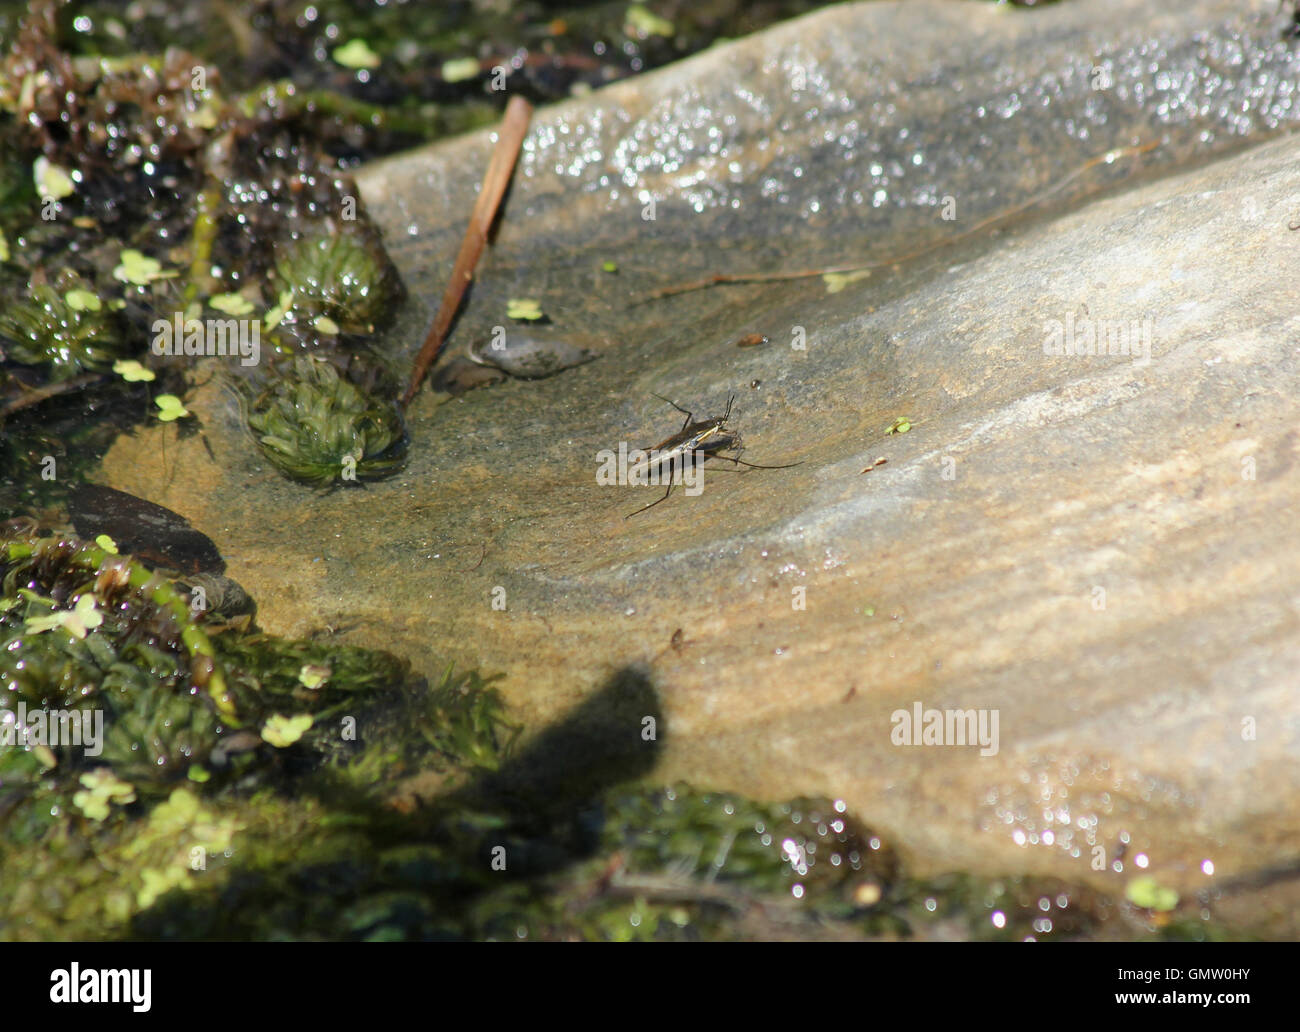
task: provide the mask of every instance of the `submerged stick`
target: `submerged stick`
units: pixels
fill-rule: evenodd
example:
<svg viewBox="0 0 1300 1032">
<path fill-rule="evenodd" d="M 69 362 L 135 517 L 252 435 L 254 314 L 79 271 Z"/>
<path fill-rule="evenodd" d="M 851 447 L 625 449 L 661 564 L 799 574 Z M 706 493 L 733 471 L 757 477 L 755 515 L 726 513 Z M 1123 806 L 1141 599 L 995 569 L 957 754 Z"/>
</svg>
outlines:
<svg viewBox="0 0 1300 1032">
<path fill-rule="evenodd" d="M 449 281 L 433 324 L 413 364 L 410 382 L 401 400 L 403 407 L 414 398 L 425 376 L 442 351 L 447 331 L 465 293 L 486 243 L 488 235 L 511 177 L 516 160 L 531 119 L 532 106 L 516 94 L 508 103 L 490 161 Z"/>
<path fill-rule="evenodd" d="M 717 274 L 697 280 L 659 289 L 633 302 L 630 307 L 719 285 L 768 282 L 784 282 L 826 275 L 871 271 L 901 264 L 965 239 L 996 223 L 1008 220 L 1059 192 L 1090 169 L 1100 164 L 1110 164 L 1122 157 L 1144 153 L 1154 148 L 1158 143 L 1152 143 L 1118 148 L 1090 160 L 1058 182 L 1010 209 L 985 218 L 955 237 L 943 238 L 910 253 L 867 264 L 858 264 L 788 272 Z"/>
<path fill-rule="evenodd" d="M 106 379 L 103 374 L 85 374 L 70 380 L 52 383 L 41 387 L 27 390 L 27 392 L 0 405 L 0 421 L 18 411 L 38 404 L 49 398 L 78 390 Z"/>
</svg>

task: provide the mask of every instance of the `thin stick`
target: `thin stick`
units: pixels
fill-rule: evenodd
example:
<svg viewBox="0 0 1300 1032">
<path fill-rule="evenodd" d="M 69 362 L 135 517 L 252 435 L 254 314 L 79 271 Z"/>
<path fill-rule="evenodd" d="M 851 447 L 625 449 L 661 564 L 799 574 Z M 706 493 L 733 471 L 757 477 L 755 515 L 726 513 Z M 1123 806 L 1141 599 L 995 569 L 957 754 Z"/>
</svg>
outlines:
<svg viewBox="0 0 1300 1032">
<path fill-rule="evenodd" d="M 50 398 L 78 390 L 104 380 L 105 376 L 97 374 L 86 374 L 69 380 L 50 384 L 29 390 L 25 393 L 4 403 L 0 408 L 0 419 L 26 408 L 36 405 Z"/>
<path fill-rule="evenodd" d="M 499 131 L 499 137 L 493 152 L 449 281 L 433 324 L 413 364 L 410 382 L 401 400 L 403 406 L 408 405 L 418 391 L 425 376 L 442 351 L 447 331 L 468 287 L 487 241 L 488 235 L 511 177 L 518 154 L 530 123 L 532 106 L 516 94 L 508 103 Z"/>
<path fill-rule="evenodd" d="M 1092 159 L 1057 183 L 1034 195 L 1017 206 L 984 219 L 957 236 L 941 239 L 914 252 L 873 263 L 842 266 L 792 272 L 717 274 L 702 279 L 657 290 L 632 303 L 632 307 L 642 304 L 723 284 L 733 284 L 789 281 L 837 273 L 849 273 L 874 270 L 901 264 L 967 238 L 993 224 L 1009 219 L 1059 192 L 1090 169 L 1102 163 L 1110 164 L 1122 157 L 1146 152 L 1156 147 L 1156 142 L 1116 149 Z"/>
</svg>

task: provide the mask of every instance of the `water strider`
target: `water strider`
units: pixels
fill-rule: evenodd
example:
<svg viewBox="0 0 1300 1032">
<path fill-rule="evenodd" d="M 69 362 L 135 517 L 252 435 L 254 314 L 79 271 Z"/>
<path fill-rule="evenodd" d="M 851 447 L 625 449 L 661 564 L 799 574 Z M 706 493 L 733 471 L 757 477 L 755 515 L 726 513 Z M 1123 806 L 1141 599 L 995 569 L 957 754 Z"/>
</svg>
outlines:
<svg viewBox="0 0 1300 1032">
<path fill-rule="evenodd" d="M 656 394 L 662 400 L 684 414 L 686 418 L 679 432 L 650 449 L 645 469 L 667 465 L 669 473 L 668 486 L 663 496 L 625 516 L 629 518 L 667 499 L 673 485 L 672 473 L 675 465 L 684 469 L 686 461 L 699 465 L 712 456 L 755 469 L 776 469 L 791 468 L 802 463 L 796 463 L 772 466 L 749 463 L 735 457 L 717 454 L 722 450 L 741 449 L 741 437 L 739 432 L 727 427 L 735 397 L 732 395 L 722 416 L 696 421 L 692 413 L 668 399 Z"/>
</svg>

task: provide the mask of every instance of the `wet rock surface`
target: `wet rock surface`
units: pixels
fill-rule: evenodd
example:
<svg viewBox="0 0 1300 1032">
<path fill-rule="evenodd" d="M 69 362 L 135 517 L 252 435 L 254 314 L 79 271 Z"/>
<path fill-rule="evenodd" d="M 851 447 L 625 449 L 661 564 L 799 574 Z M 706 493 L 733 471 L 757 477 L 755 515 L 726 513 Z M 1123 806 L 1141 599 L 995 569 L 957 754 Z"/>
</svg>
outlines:
<svg viewBox="0 0 1300 1032">
<path fill-rule="evenodd" d="M 1236 919 L 1277 934 L 1296 931 L 1292 909 L 1268 906 L 1298 861 L 1300 550 L 1295 529 L 1298 320 L 1290 268 L 1300 246 L 1300 146 L 1289 136 L 1300 59 L 1271 3 L 1071 4 L 1030 12 L 924 2 L 838 7 L 537 114 L 499 233 L 451 339 L 453 354 L 505 323 L 508 298 L 539 297 L 554 327 L 610 341 L 598 359 L 540 381 L 507 381 L 450 400 L 426 390 L 410 408 L 411 458 L 395 477 L 322 494 L 285 481 L 244 442 L 237 408 L 214 380 L 187 400 L 204 433 L 181 439 L 173 426 L 123 439 L 105 461 L 104 481 L 178 511 L 215 541 L 270 632 L 301 636 L 330 627 L 350 643 L 391 649 L 433 676 L 449 659 L 507 673 L 501 686 L 525 725 L 539 730 L 630 668 L 646 673 L 661 713 L 657 779 L 684 779 L 765 798 L 826 793 L 893 838 L 916 869 L 1045 872 L 1115 892 L 1138 870 L 1183 890 L 1221 890 Z M 491 140 L 482 133 L 368 168 L 359 179 L 412 298 L 394 335 L 409 356 L 419 347 L 465 223 Z M 706 472 L 704 489 L 626 519 L 656 489 L 597 485 L 598 452 L 654 444 L 682 424 L 656 392 L 703 416 L 720 414 L 731 394 L 747 460 L 796 469 Z M 892 714 L 923 707 L 996 712 L 999 748 L 894 745 Z M 866 276 L 722 286 L 637 305 L 654 290 L 716 273 L 811 269 L 901 259 Z M 979 225 L 1002 212 L 1022 215 L 996 232 Z M 737 348 L 753 332 L 771 343 Z"/>
</svg>

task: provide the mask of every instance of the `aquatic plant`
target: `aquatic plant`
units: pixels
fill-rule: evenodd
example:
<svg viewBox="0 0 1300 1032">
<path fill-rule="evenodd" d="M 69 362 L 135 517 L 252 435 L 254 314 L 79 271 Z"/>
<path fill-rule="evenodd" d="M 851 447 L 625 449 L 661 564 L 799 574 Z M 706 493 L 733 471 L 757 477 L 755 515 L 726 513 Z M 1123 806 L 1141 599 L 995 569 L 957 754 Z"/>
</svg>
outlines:
<svg viewBox="0 0 1300 1032">
<path fill-rule="evenodd" d="M 116 314 L 103 304 L 93 288 L 70 270 L 64 270 L 53 283 L 34 283 L 29 289 L 27 298 L 0 311 L 0 356 L 25 365 L 42 366 L 49 381 L 63 381 L 88 373 L 105 373 L 127 353 Z"/>
<path fill-rule="evenodd" d="M 404 663 L 372 650 L 290 641 L 228 627 L 209 635 L 202 610 L 192 609 L 180 586 L 127 557 L 75 538 L 41 538 L 11 523 L 0 536 L 0 699 L 12 716 L 20 702 L 30 713 L 76 713 L 76 721 L 101 720 L 104 734 L 97 754 L 63 741 L 36 754 L 41 764 L 33 764 L 26 749 L 0 749 L 0 776 L 31 786 L 51 769 L 64 782 L 86 768 L 106 764 L 114 776 L 150 795 L 184 779 L 204 785 L 216 774 L 242 774 L 272 759 L 272 748 L 302 743 L 300 751 L 326 757 L 340 738 L 337 726 L 326 726 L 326 719 L 345 710 L 352 712 L 402 684 L 408 672 Z M 276 716 L 298 729 L 292 740 L 275 741 Z"/>
<path fill-rule="evenodd" d="M 510 752 L 522 729 L 506 721 L 504 700 L 490 681 L 471 671 L 457 676 L 449 667 L 433 692 L 427 709 L 416 719 L 416 729 L 437 752 L 443 761 L 461 767 L 498 770 Z"/>
<path fill-rule="evenodd" d="M 389 320 L 402 293 L 401 281 L 377 234 L 353 222 L 337 228 L 328 224 L 306 228 L 302 235 L 276 249 L 275 271 L 281 296 L 287 293 L 289 302 L 279 322 L 286 329 L 296 324 L 314 326 L 320 319 L 329 319 L 340 333 L 369 334 Z"/>
<path fill-rule="evenodd" d="M 248 405 L 247 422 L 267 458 L 288 477 L 318 486 L 385 475 L 399 468 L 404 458 L 406 442 L 404 422 L 396 405 L 373 398 L 342 377 L 331 363 L 301 356 L 290 365 L 283 377 L 272 382 Z"/>
</svg>

